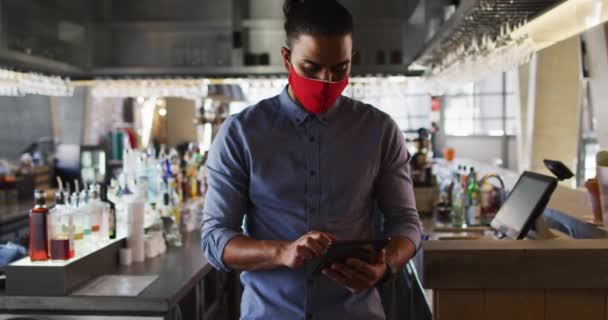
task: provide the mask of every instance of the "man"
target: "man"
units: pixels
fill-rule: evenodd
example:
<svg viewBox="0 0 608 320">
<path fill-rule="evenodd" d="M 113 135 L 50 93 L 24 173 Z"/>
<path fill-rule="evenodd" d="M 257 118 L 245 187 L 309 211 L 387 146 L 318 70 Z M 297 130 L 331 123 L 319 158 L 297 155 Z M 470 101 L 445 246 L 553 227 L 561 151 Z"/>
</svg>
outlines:
<svg viewBox="0 0 608 320">
<path fill-rule="evenodd" d="M 384 319 L 384 313 L 376 285 L 392 270 L 403 268 L 419 246 L 421 230 L 408 169 L 409 157 L 401 131 L 389 116 L 373 107 L 339 95 L 347 84 L 351 66 L 353 22 L 350 13 L 334 0 L 291 0 L 284 5 L 287 46 L 281 49 L 284 64 L 289 74 L 289 85 L 280 95 L 260 102 L 227 120 L 217 134 L 208 158 L 208 189 L 202 229 L 202 248 L 210 263 L 222 270 L 243 270 L 241 278 L 244 288 L 241 306 L 241 319 Z M 370 264 L 354 259 L 324 269 L 321 276 L 307 276 L 307 262 L 323 253 L 332 242 L 338 240 L 367 240 L 381 237 L 391 240 L 378 258 L 378 263 Z M 383 225 L 379 225 L 378 218 L 383 219 Z"/>
</svg>

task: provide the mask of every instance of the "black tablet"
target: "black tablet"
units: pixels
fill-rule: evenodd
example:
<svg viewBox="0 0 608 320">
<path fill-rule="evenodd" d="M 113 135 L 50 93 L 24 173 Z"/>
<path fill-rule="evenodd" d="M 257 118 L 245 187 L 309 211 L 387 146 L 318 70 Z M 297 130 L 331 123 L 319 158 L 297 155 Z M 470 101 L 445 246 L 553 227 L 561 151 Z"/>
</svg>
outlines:
<svg viewBox="0 0 608 320">
<path fill-rule="evenodd" d="M 549 200 L 557 185 L 557 181 L 555 178 L 527 171 L 522 174 L 508 197 L 497 213 L 491 224 L 492 227 L 512 239 L 522 239 L 526 237 L 533 227 L 537 218 L 541 216 Z"/>
<path fill-rule="evenodd" d="M 334 263 L 343 263 L 350 258 L 355 258 L 370 263 L 375 263 L 379 253 L 388 244 L 388 240 L 369 240 L 367 241 L 336 241 L 330 245 L 324 254 L 312 260 L 307 270 L 308 270 L 309 274 L 320 274 L 323 269 Z"/>
</svg>

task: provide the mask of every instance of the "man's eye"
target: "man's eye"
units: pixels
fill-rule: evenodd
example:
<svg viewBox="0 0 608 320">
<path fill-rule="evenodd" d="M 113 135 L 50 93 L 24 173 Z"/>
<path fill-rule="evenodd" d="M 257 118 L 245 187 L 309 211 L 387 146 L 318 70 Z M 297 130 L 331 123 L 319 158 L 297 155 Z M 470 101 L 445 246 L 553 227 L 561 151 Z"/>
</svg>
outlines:
<svg viewBox="0 0 608 320">
<path fill-rule="evenodd" d="M 347 69 L 347 65 L 340 65 L 342 66 L 334 67 L 332 70 L 332 72 L 336 73 L 345 72 Z"/>
<path fill-rule="evenodd" d="M 317 72 L 319 72 L 321 68 L 317 66 L 305 66 L 304 68 L 306 72 L 312 73 Z"/>
</svg>

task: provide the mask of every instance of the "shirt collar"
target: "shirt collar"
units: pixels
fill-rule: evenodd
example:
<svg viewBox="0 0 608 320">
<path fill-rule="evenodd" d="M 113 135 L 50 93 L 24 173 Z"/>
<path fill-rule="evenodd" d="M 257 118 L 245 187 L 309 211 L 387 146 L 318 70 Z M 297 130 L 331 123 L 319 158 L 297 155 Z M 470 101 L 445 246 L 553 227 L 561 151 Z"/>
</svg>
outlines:
<svg viewBox="0 0 608 320">
<path fill-rule="evenodd" d="M 291 97 L 288 92 L 288 84 L 283 90 L 279 96 L 279 100 L 282 110 L 293 123 L 298 126 L 303 124 L 307 119 L 309 117 L 314 117 L 318 119 L 323 125 L 327 125 L 334 119 L 342 102 L 343 97 L 341 96 L 337 99 L 334 105 L 326 112 L 322 114 L 317 115 L 310 113 L 303 108 L 294 101 Z"/>
</svg>

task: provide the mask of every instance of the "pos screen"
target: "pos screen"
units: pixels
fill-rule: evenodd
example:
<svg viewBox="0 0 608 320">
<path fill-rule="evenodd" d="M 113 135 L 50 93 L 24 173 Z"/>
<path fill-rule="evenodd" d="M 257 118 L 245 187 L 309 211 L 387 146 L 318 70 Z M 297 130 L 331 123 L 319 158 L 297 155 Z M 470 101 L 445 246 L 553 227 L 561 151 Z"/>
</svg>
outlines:
<svg viewBox="0 0 608 320">
<path fill-rule="evenodd" d="M 497 213 L 491 224 L 494 229 L 504 234 L 510 238 L 523 239 L 528 233 L 533 226 L 536 220 L 543 212 L 557 184 L 557 180 L 555 178 L 526 171 L 522 174 L 505 202 Z"/>
</svg>

